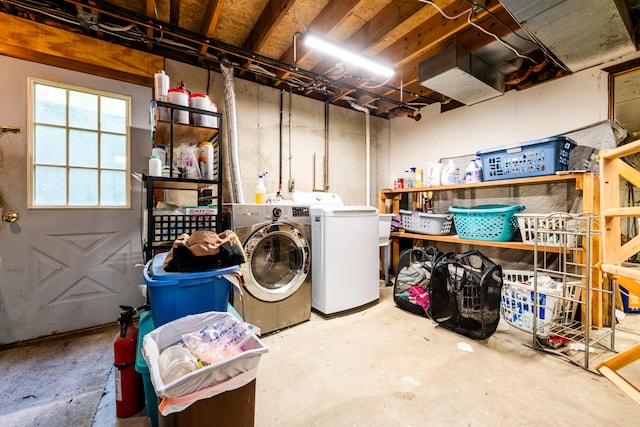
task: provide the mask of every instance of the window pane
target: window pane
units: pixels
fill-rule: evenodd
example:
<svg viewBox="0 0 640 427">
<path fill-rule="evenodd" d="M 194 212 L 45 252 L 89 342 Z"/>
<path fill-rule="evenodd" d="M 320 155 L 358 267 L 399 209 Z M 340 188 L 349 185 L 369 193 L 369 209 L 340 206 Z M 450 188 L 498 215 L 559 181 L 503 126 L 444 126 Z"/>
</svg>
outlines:
<svg viewBox="0 0 640 427">
<path fill-rule="evenodd" d="M 66 169 L 57 167 L 35 166 L 35 186 L 34 190 L 35 194 L 34 200 L 34 205 L 58 206 L 66 204 Z"/>
<path fill-rule="evenodd" d="M 126 176 L 125 172 L 109 171 L 102 171 L 101 176 L 101 198 L 100 203 L 104 206 L 126 206 Z"/>
<path fill-rule="evenodd" d="M 64 126 L 66 125 L 66 89 L 58 88 L 40 84 L 35 84 L 35 104 L 34 121 L 39 123 L 54 124 Z"/>
<path fill-rule="evenodd" d="M 100 167 L 112 169 L 119 169 L 123 170 L 126 169 L 126 158 L 127 152 L 126 139 L 125 135 L 102 134 L 102 137 L 100 147 L 101 148 Z"/>
<path fill-rule="evenodd" d="M 127 112 L 125 100 L 111 98 L 102 96 L 100 100 L 101 101 L 100 124 L 101 131 L 119 133 L 123 134 L 126 133 L 126 125 L 127 123 L 126 118 Z"/>
<path fill-rule="evenodd" d="M 97 130 L 98 128 L 98 96 L 93 94 L 84 93 L 75 91 L 69 91 L 69 126 L 86 129 Z"/>
<path fill-rule="evenodd" d="M 69 130 L 69 166 L 98 167 L 98 134 L 94 132 L 73 130 Z"/>
<path fill-rule="evenodd" d="M 66 165 L 66 130 L 63 128 L 36 125 L 35 130 L 35 164 L 61 165 L 62 166 Z"/>
<path fill-rule="evenodd" d="M 98 183 L 97 179 L 98 177 L 97 170 L 85 169 L 81 169 L 69 168 L 69 205 L 84 206 L 90 206 L 97 205 L 98 197 Z"/>
</svg>

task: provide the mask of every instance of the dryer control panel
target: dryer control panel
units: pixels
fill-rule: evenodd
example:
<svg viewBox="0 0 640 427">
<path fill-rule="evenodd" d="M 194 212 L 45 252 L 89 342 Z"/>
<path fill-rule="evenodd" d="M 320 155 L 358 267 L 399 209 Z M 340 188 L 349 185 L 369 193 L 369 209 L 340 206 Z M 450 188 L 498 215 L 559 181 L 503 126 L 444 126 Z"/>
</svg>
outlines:
<svg viewBox="0 0 640 427">
<path fill-rule="evenodd" d="M 293 206 L 292 209 L 292 216 L 295 217 L 308 217 L 310 216 L 309 211 L 309 207 L 307 206 Z"/>
</svg>

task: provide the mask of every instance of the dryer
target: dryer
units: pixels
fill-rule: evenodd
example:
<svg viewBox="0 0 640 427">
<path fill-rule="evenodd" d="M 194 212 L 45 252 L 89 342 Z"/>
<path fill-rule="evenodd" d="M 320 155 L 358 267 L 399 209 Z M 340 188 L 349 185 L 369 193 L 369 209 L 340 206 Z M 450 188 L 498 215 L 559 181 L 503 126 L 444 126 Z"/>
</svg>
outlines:
<svg viewBox="0 0 640 427">
<path fill-rule="evenodd" d="M 271 332 L 309 320 L 311 311 L 311 235 L 309 207 L 283 204 L 264 205 L 246 204 L 227 204 L 223 206 L 224 224 L 238 235 L 246 254 L 246 262 L 239 268 L 244 277 L 243 295 L 244 303 L 244 320 L 259 327 L 263 334 Z M 242 313 L 243 308 L 236 298 L 234 305 L 237 311 Z"/>
</svg>

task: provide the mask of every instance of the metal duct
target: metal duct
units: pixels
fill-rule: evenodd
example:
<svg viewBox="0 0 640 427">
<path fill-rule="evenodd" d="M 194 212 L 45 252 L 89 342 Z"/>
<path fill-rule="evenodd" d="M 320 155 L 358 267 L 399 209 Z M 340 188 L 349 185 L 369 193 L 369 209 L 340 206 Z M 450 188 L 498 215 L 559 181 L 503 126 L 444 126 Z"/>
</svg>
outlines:
<svg viewBox="0 0 640 427">
<path fill-rule="evenodd" d="M 235 203 L 244 203 L 244 199 L 239 165 L 238 142 L 237 113 L 235 100 L 234 73 L 233 66 L 221 62 L 220 68 L 224 78 L 225 100 L 225 112 L 227 116 L 226 125 L 227 123 L 227 133 L 229 136 L 229 154 L 231 169 L 232 189 Z"/>
<path fill-rule="evenodd" d="M 505 80 L 505 76 L 477 57 L 471 54 L 458 45 L 453 45 L 419 64 L 419 81 L 421 85 L 467 105 L 471 105 L 498 96 L 502 94 L 502 86 Z"/>
<path fill-rule="evenodd" d="M 636 51 L 633 29 L 629 12 L 624 0 L 499 0 L 503 5 L 529 34 L 533 36 L 570 70 L 574 72 L 612 60 Z"/>
</svg>

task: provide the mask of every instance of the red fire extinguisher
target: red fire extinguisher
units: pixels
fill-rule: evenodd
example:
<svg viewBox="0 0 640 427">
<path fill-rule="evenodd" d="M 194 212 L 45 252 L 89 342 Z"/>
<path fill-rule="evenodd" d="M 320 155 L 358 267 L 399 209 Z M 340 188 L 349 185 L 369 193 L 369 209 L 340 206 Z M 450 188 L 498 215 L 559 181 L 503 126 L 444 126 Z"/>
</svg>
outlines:
<svg viewBox="0 0 640 427">
<path fill-rule="evenodd" d="M 120 305 L 122 311 L 118 319 L 120 326 L 120 332 L 116 337 L 114 343 L 115 390 L 116 400 L 116 416 L 122 418 L 131 416 L 141 411 L 144 405 L 144 392 L 141 374 L 135 370 L 135 366 L 138 336 L 138 328 L 134 325 L 133 320 L 134 315 L 140 310 L 148 307 L 144 306 L 136 308 Z"/>
</svg>

